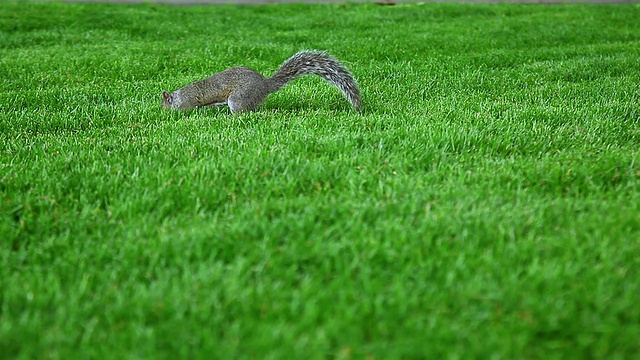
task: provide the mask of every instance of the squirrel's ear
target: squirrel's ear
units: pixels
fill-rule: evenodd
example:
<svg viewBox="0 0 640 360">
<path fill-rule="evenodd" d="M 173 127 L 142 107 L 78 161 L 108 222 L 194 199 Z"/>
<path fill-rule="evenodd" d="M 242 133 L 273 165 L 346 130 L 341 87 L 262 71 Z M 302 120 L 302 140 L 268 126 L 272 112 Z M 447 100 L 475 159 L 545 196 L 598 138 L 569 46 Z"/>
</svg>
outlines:
<svg viewBox="0 0 640 360">
<path fill-rule="evenodd" d="M 172 101 L 172 97 L 170 93 L 166 91 L 163 91 L 162 96 L 163 94 L 163 100 L 166 104 L 171 105 Z"/>
</svg>

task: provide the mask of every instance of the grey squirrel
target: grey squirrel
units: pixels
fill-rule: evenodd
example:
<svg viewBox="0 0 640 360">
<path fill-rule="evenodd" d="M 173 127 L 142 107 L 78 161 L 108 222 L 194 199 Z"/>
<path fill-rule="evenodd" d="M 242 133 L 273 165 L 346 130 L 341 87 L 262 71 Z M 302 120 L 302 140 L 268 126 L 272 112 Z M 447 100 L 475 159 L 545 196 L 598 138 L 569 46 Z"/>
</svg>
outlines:
<svg viewBox="0 0 640 360">
<path fill-rule="evenodd" d="M 355 110 L 359 110 L 361 106 L 360 93 L 356 82 L 350 72 L 335 58 L 322 51 L 306 50 L 297 53 L 284 62 L 272 77 L 266 78 L 259 73 L 247 67 L 237 67 L 231 68 L 185 86 L 172 92 L 163 91 L 163 107 L 172 109 L 185 110 L 205 106 L 217 106 L 228 105 L 232 112 L 236 114 L 248 111 L 254 111 L 270 93 L 277 91 L 293 79 L 306 74 L 315 74 L 340 89 Z"/>
</svg>

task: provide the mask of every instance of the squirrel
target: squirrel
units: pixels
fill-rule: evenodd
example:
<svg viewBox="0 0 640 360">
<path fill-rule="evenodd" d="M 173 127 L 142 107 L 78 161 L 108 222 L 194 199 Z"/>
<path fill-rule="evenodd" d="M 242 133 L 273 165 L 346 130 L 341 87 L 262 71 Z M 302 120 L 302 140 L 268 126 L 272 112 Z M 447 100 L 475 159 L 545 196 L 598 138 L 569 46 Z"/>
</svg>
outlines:
<svg viewBox="0 0 640 360">
<path fill-rule="evenodd" d="M 269 94 L 275 92 L 294 79 L 305 74 L 315 74 L 340 89 L 355 110 L 361 110 L 361 98 L 357 84 L 352 75 L 337 59 L 322 51 L 306 50 L 297 53 L 284 62 L 271 78 L 266 78 L 259 73 L 247 67 L 234 67 L 215 74 L 207 78 L 192 83 L 172 92 L 163 91 L 162 105 L 166 108 L 181 110 L 186 110 L 206 106 L 219 106 L 228 105 L 232 113 L 236 114 L 255 110 Z"/>
</svg>

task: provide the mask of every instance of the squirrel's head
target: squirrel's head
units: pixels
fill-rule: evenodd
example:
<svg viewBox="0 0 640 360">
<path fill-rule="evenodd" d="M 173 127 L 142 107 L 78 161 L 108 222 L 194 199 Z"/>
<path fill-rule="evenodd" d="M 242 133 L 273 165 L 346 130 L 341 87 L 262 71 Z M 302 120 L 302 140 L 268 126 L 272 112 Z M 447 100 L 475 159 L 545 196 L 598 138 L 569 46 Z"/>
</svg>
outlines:
<svg viewBox="0 0 640 360">
<path fill-rule="evenodd" d="M 162 102 L 162 106 L 166 108 L 172 108 L 174 107 L 173 104 L 174 103 L 173 94 L 170 93 L 166 91 L 163 91 L 162 95 L 163 97 Z"/>
</svg>

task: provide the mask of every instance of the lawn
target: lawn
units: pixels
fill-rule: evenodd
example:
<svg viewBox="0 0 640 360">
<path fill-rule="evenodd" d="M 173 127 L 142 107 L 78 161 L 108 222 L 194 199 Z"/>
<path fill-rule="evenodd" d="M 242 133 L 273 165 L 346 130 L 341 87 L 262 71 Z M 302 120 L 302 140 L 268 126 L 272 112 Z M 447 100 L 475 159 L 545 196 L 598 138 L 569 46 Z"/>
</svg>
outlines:
<svg viewBox="0 0 640 360">
<path fill-rule="evenodd" d="M 226 6 L 185 6 L 0 2 L 0 353 L 7 359 L 252 359 L 296 359 L 589 358 L 640 358 L 640 24 L 640 5 L 400 4 L 392 7 L 369 4 Z M 302 49 L 326 50 L 342 60 L 360 82 L 365 111 L 355 113 L 340 93 L 317 77 L 302 77 L 270 97 L 257 112 L 235 116 L 226 107 L 177 112 L 161 108 L 161 94 L 233 66 L 246 65 L 268 76 L 288 57 Z"/>
</svg>

